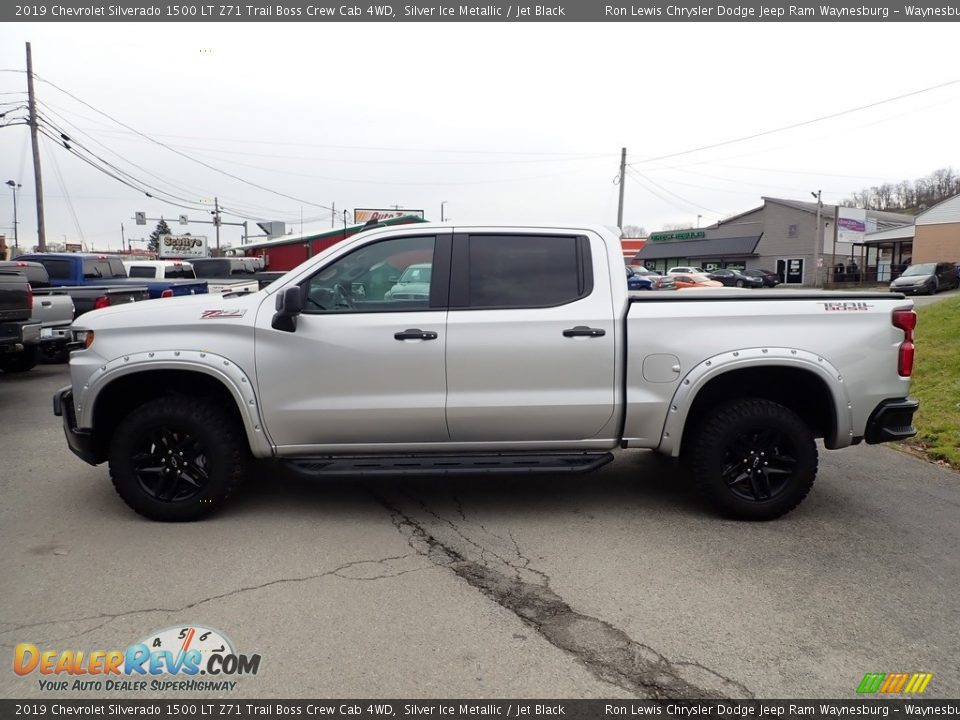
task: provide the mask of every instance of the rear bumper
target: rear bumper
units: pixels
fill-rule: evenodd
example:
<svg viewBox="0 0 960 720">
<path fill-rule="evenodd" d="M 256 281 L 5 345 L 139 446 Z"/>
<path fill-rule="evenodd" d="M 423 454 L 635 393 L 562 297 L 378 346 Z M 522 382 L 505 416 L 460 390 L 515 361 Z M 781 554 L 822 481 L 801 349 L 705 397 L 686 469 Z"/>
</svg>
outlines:
<svg viewBox="0 0 960 720">
<path fill-rule="evenodd" d="M 73 453 L 86 462 L 92 465 L 97 465 L 100 461 L 95 454 L 92 434 L 88 431 L 79 430 L 77 426 L 71 385 L 57 391 L 53 397 L 53 411 L 55 416 L 62 417 L 64 431 L 68 446 Z"/>
<path fill-rule="evenodd" d="M 47 327 L 42 327 L 40 333 L 40 339 L 41 343 L 63 343 L 71 341 L 71 325 L 63 325 L 65 326 Z"/>
<path fill-rule="evenodd" d="M 918 432 L 912 424 L 912 418 L 919 405 L 919 401 L 909 398 L 883 400 L 872 413 L 866 427 L 865 436 L 866 443 L 871 444 L 902 440 L 912 437 Z"/>
</svg>

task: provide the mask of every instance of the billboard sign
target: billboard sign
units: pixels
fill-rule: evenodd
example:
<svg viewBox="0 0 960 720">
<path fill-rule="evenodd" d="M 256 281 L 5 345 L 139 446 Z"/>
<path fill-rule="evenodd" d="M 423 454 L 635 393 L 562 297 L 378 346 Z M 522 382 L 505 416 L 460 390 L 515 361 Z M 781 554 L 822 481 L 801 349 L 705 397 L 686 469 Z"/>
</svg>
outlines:
<svg viewBox="0 0 960 720">
<path fill-rule="evenodd" d="M 371 221 L 381 221 L 395 218 L 403 216 L 415 216 L 424 219 L 424 210 L 400 209 L 380 209 L 358 208 L 354 210 L 354 223 L 361 224 Z"/>
<path fill-rule="evenodd" d="M 837 207 L 836 230 L 837 228 L 836 242 L 841 243 L 859 243 L 863 242 L 866 229 L 866 210 L 861 208 L 840 207 Z"/>
<path fill-rule="evenodd" d="M 206 236 L 178 235 L 165 234 L 160 236 L 158 258 L 179 258 L 183 259 L 207 257 L 207 240 Z"/>
</svg>

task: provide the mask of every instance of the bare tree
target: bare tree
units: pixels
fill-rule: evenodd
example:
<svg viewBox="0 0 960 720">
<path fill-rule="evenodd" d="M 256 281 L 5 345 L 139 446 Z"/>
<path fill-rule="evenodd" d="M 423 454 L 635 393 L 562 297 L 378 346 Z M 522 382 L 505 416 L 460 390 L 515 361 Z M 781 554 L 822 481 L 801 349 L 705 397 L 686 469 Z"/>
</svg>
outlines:
<svg viewBox="0 0 960 720">
<path fill-rule="evenodd" d="M 646 230 L 643 226 L 633 225 L 625 225 L 621 229 L 622 233 L 621 237 L 628 238 L 645 238 L 648 234 Z"/>
</svg>

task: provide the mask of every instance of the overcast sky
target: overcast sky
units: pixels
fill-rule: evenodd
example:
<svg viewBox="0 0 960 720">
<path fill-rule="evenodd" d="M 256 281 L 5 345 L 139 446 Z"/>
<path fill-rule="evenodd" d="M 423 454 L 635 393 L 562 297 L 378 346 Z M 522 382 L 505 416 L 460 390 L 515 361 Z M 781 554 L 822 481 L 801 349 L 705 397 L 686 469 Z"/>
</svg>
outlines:
<svg viewBox="0 0 960 720">
<path fill-rule="evenodd" d="M 50 140 L 41 139 L 48 242 L 83 241 L 91 248 L 119 247 L 122 222 L 129 238 L 145 237 L 152 228 L 133 225 L 133 215 L 201 218 L 216 195 L 236 220 L 284 219 L 292 231 L 330 227 L 329 209 L 398 206 L 424 210 L 428 219 L 439 219 L 441 202 L 453 223 L 574 222 L 616 224 L 619 148 L 629 149 L 624 223 L 656 230 L 669 223 L 707 224 L 758 205 L 762 195 L 803 199 L 819 188 L 828 204 L 872 183 L 917 178 L 943 166 L 960 166 L 956 130 L 960 109 L 960 83 L 792 130 L 661 160 L 651 159 L 758 133 L 960 79 L 955 24 L 808 23 L 376 24 L 214 24 L 7 24 L 0 28 L 0 70 L 25 70 L 25 41 L 31 41 L 41 115 L 81 145 L 131 176 L 183 199 L 191 211 L 152 199 L 102 174 Z M 0 126 L 0 182 L 19 181 L 20 244 L 35 244 L 36 225 L 28 127 Z M 0 111 L 15 109 L 26 96 L 25 73 L 0 71 Z M 0 231 L 12 236 L 12 192 L 0 183 Z M 195 224 L 174 229 L 213 236 L 212 227 Z M 239 228 L 224 227 L 222 241 L 239 243 Z"/>
</svg>

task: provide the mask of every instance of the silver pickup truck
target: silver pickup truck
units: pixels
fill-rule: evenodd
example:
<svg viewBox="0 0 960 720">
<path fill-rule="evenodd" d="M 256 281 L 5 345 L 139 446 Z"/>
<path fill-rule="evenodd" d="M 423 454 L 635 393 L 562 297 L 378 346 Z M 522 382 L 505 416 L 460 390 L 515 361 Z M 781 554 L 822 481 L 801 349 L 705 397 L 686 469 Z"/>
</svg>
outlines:
<svg viewBox="0 0 960 720">
<path fill-rule="evenodd" d="M 196 296 L 106 309 L 76 321 L 74 329 L 86 347 L 71 354 L 71 385 L 57 392 L 53 401 L 72 451 L 92 465 L 107 461 L 117 493 L 138 513 L 157 520 L 194 520 L 222 507 L 255 458 L 276 458 L 314 476 L 357 477 L 484 472 L 556 473 L 592 470 L 608 462 L 617 448 L 647 448 L 686 459 L 709 501 L 722 513 L 741 519 L 774 519 L 798 505 L 812 488 L 818 464 L 817 437 L 828 450 L 911 437 L 916 402 L 908 398 L 916 317 L 911 302 L 898 295 L 720 289 L 628 294 L 618 236 L 600 227 L 461 227 L 418 225 L 370 230 L 327 249 L 259 292 L 243 296 Z M 389 293 L 407 267 L 430 264 L 429 293 L 412 299 Z"/>
</svg>

